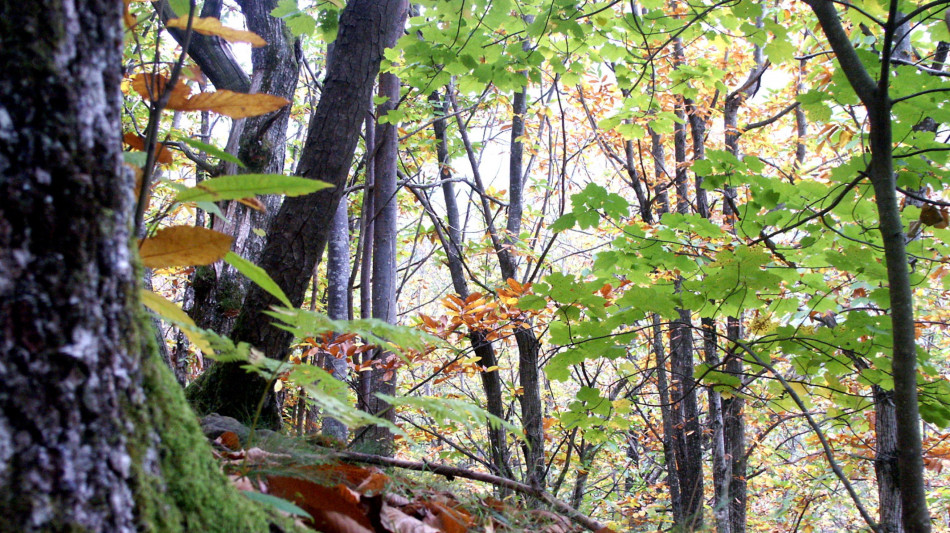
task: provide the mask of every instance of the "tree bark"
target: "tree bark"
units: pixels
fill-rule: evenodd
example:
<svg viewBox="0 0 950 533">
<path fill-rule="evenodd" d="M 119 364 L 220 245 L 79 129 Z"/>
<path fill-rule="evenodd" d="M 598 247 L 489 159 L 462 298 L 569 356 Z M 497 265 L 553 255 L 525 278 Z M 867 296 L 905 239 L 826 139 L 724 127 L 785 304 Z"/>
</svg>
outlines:
<svg viewBox="0 0 950 533">
<path fill-rule="evenodd" d="M 349 299 L 348 282 L 350 275 L 350 239 L 347 202 L 345 196 L 341 201 L 333 218 L 327 253 L 327 314 L 332 319 L 349 319 Z M 330 417 L 323 418 L 322 433 L 341 442 L 347 441 L 348 429 L 342 422 Z M 335 357 L 329 353 L 324 354 L 327 370 L 338 380 L 346 380 L 349 371 L 346 359 Z"/>
<path fill-rule="evenodd" d="M 120 142 L 122 3 L 116 0 L 46 0 L 24 3 L 0 0 L 0 159 L 0 327 L 0 531 L 266 531 L 269 527 L 261 509 L 234 491 L 211 457 L 210 450 L 173 377 L 157 357 L 151 329 L 139 302 L 135 253 L 130 250 L 133 178 L 123 167 Z"/>
<path fill-rule="evenodd" d="M 392 123 L 379 123 L 380 119 L 396 108 L 400 93 L 400 80 L 395 74 L 384 73 L 379 76 L 378 96 L 388 99 L 376 107 L 376 132 L 378 137 L 376 145 L 368 148 L 375 151 L 375 182 L 373 190 L 374 224 L 372 275 L 372 318 L 395 324 L 397 317 L 396 292 L 396 246 L 398 207 L 397 194 L 398 134 L 397 125 Z M 374 369 L 360 374 L 360 380 L 370 380 L 370 385 L 360 387 L 370 393 L 359 400 L 366 411 L 391 422 L 395 420 L 395 413 L 388 403 L 377 397 L 376 392 L 394 396 L 396 389 L 396 354 L 379 349 L 373 351 Z M 375 454 L 392 456 L 395 436 L 386 428 L 375 426 L 365 433 L 365 441 Z M 395 39 L 386 45 L 395 45 Z"/>
<path fill-rule="evenodd" d="M 297 172 L 304 177 L 326 181 L 334 186 L 310 195 L 288 198 L 277 213 L 259 262 L 282 289 L 296 308 L 302 304 L 315 264 L 322 255 L 329 235 L 330 221 L 342 196 L 362 124 L 386 44 L 393 42 L 402 30 L 405 18 L 405 1 L 356 0 L 347 4 L 341 15 L 335 52 L 330 59 L 321 99 L 313 115 Z M 275 428 L 280 426 L 280 411 L 263 378 L 246 373 L 239 364 L 215 365 L 193 386 L 204 399 L 200 406 L 202 412 L 214 412 L 246 422 L 250 421 L 260 399 L 268 395 L 258 423 L 264 427 Z M 250 287 L 232 333 L 235 340 L 248 343 L 263 351 L 269 357 L 280 359 L 285 357 L 293 335 L 270 324 L 271 319 L 262 313 L 279 302 L 256 285 Z"/>
</svg>

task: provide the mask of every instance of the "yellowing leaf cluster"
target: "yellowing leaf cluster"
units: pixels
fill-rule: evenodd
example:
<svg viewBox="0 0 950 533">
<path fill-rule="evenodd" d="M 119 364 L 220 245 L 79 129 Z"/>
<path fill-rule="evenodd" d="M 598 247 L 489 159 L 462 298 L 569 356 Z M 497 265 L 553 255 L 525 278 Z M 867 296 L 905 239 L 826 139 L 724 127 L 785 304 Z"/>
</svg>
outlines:
<svg viewBox="0 0 950 533">
<path fill-rule="evenodd" d="M 171 110 L 186 111 L 209 111 L 237 119 L 261 115 L 275 111 L 289 104 L 289 100 L 277 96 L 265 94 L 249 94 L 223 90 L 212 92 L 202 92 L 191 96 L 190 87 L 178 81 L 172 89 L 166 107 Z M 132 88 L 146 101 L 157 101 L 162 95 L 168 82 L 167 78 L 160 74 L 137 74 L 132 79 Z"/>
</svg>

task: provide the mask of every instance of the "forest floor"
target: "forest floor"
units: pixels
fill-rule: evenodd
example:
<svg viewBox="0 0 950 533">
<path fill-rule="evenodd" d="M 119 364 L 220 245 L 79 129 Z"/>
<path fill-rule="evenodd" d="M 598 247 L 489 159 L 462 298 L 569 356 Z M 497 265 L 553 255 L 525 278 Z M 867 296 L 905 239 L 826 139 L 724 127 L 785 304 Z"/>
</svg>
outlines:
<svg viewBox="0 0 950 533">
<path fill-rule="evenodd" d="M 510 491 L 506 494 L 491 485 L 458 478 L 451 475 L 394 468 L 383 469 L 357 461 L 354 457 L 373 458 L 377 456 L 339 452 L 318 438 L 295 438 L 264 430 L 254 432 L 232 418 L 210 415 L 200 421 L 225 474 L 250 498 L 290 515 L 302 526 L 326 533 L 410 533 L 517 532 L 568 533 L 590 530 L 562 514 L 543 509 L 544 505 L 530 497 Z"/>
</svg>

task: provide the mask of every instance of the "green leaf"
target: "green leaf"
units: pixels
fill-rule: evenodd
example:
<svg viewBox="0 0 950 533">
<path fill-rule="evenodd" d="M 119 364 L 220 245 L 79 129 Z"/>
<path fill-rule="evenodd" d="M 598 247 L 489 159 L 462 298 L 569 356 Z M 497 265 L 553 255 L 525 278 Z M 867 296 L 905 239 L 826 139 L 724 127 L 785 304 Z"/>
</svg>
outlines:
<svg viewBox="0 0 950 533">
<path fill-rule="evenodd" d="M 293 516 L 297 516 L 313 520 L 312 516 L 302 509 L 291 502 L 275 496 L 247 490 L 242 490 L 245 496 L 250 499 L 269 506 L 273 507 L 278 510 Z"/>
<path fill-rule="evenodd" d="M 168 0 L 169 5 L 175 13 L 177 15 L 180 17 L 187 17 L 190 12 L 190 8 L 191 0 Z M 194 15 L 197 16 L 198 14 L 198 9 L 196 8 Z"/>
<path fill-rule="evenodd" d="M 194 148 L 222 160 L 236 164 L 241 168 L 246 168 L 246 166 L 235 156 L 213 145 L 196 140 L 179 133 L 175 133 L 174 135 L 177 139 Z"/>
<path fill-rule="evenodd" d="M 177 196 L 176 201 L 183 202 L 234 200 L 268 194 L 281 194 L 289 196 L 298 196 L 308 194 L 334 186 L 326 182 L 294 176 L 287 176 L 279 174 L 241 174 L 214 178 L 206 180 L 192 188 L 186 189 Z"/>
<path fill-rule="evenodd" d="M 575 225 L 576 221 L 576 216 L 572 213 L 566 213 L 551 224 L 550 229 L 552 232 L 557 233 L 571 228 Z"/>
<path fill-rule="evenodd" d="M 224 257 L 225 261 L 247 277 L 286 306 L 292 309 L 293 305 L 282 290 L 272 278 L 268 275 L 266 271 L 256 265 L 233 252 L 228 252 Z"/>
</svg>

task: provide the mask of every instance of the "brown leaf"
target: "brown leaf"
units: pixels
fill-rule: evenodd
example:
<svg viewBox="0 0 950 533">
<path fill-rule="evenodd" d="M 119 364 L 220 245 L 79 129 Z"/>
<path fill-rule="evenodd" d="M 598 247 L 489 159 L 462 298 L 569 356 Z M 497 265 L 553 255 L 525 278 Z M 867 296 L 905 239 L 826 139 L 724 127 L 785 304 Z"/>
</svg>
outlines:
<svg viewBox="0 0 950 533">
<path fill-rule="evenodd" d="M 236 433 L 230 431 L 226 431 L 219 436 L 215 441 L 219 443 L 223 446 L 231 450 L 237 450 L 241 448 L 241 444 L 240 439 Z"/>
<path fill-rule="evenodd" d="M 943 218 L 939 210 L 931 204 L 925 204 L 921 207 L 920 220 L 922 224 L 929 226 L 933 226 L 943 221 Z"/>
<path fill-rule="evenodd" d="M 210 111 L 237 119 L 261 115 L 275 111 L 289 104 L 289 100 L 277 96 L 265 94 L 253 94 L 239 93 L 227 90 L 221 90 L 214 92 L 202 92 L 191 97 L 185 102 L 178 106 L 173 106 L 169 103 L 168 108 L 185 111 Z"/>
<path fill-rule="evenodd" d="M 130 132 L 123 134 L 123 142 L 128 145 L 131 149 L 145 152 L 145 140 L 140 136 Z M 175 161 L 174 160 L 171 151 L 162 144 L 156 143 L 155 157 L 157 162 L 161 164 L 169 164 Z"/>
<path fill-rule="evenodd" d="M 393 533 L 443 533 L 437 529 L 428 525 L 421 521 L 404 513 L 400 510 L 394 507 L 384 504 L 380 512 L 380 519 L 383 526 Z"/>
<path fill-rule="evenodd" d="M 134 16 L 129 12 L 129 6 L 132 0 L 123 0 L 123 16 L 126 28 L 129 29 L 135 26 L 137 22 Z"/>
<path fill-rule="evenodd" d="M 258 211 L 262 212 L 266 212 L 266 206 L 259 199 L 251 197 L 253 198 L 244 198 L 236 200 L 240 203 Z"/>
<path fill-rule="evenodd" d="M 222 24 L 219 19 L 212 17 L 194 17 L 192 20 L 192 31 L 205 35 L 218 36 L 230 42 L 245 42 L 249 43 L 254 47 L 259 47 L 266 46 L 267 42 L 255 33 L 248 31 L 227 27 Z M 170 28 L 176 28 L 186 30 L 188 22 L 188 17 L 171 18 L 166 22 L 166 26 Z"/>
<path fill-rule="evenodd" d="M 289 500 L 310 514 L 313 518 L 312 526 L 317 530 L 329 533 L 339 532 L 346 533 L 371 533 L 375 530 L 365 511 L 359 504 L 359 494 L 352 491 L 343 485 L 332 487 L 326 487 L 310 481 L 281 476 L 268 476 L 269 494 Z"/>
<path fill-rule="evenodd" d="M 160 99 L 168 81 L 164 75 L 156 74 L 143 73 L 133 76 L 131 83 L 132 87 L 145 101 L 154 101 Z M 177 109 L 186 104 L 191 94 L 191 89 L 185 84 L 178 80 L 172 91 L 166 107 L 170 109 Z"/>
<path fill-rule="evenodd" d="M 160 230 L 152 237 L 141 240 L 139 244 L 139 250 L 143 265 L 149 268 L 162 268 L 178 266 L 193 266 L 210 264 L 222 258 L 230 249 L 233 238 L 225 234 L 204 228 L 189 226 L 175 226 Z"/>
</svg>

